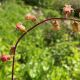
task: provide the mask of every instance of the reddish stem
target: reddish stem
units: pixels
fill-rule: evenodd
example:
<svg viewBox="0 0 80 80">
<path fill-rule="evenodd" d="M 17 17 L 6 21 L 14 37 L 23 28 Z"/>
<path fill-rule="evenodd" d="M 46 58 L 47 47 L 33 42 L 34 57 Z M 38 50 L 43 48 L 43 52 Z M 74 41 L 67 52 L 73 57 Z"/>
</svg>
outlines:
<svg viewBox="0 0 80 80">
<path fill-rule="evenodd" d="M 46 21 L 55 20 L 67 20 L 76 21 L 80 22 L 80 20 L 76 19 L 63 18 L 48 18 L 50 19 L 46 19 L 36 24 L 30 28 L 24 33 L 20 36 L 16 42 L 14 50 L 14 53 L 12 65 L 12 79 L 10 80 L 14 80 L 14 70 L 15 58 L 15 54 L 17 46 L 21 39 L 29 32 L 35 28 L 39 25 L 46 22 Z"/>
<path fill-rule="evenodd" d="M 15 60 L 15 57 L 13 56 L 12 68 L 12 80 L 14 80 L 14 66 L 15 62 L 14 64 Z"/>
</svg>

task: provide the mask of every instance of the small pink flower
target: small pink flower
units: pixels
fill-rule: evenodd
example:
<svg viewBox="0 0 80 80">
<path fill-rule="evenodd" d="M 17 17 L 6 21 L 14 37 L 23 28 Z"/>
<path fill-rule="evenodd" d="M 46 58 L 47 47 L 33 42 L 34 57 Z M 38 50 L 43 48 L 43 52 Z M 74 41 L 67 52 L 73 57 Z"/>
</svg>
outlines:
<svg viewBox="0 0 80 80">
<path fill-rule="evenodd" d="M 21 23 L 17 23 L 16 25 L 16 29 L 20 30 L 22 32 L 26 32 L 26 30 L 25 25 L 24 27 Z"/>
<path fill-rule="evenodd" d="M 74 9 L 70 6 L 72 5 L 65 5 L 63 9 L 64 14 L 67 14 L 67 16 L 70 15 L 73 10 Z"/>
<path fill-rule="evenodd" d="M 27 20 L 36 21 L 37 17 L 36 19 L 36 16 L 32 15 L 30 13 L 26 15 L 25 18 Z"/>
<path fill-rule="evenodd" d="M 10 55 L 1 55 L 0 58 L 2 62 L 5 62 L 11 59 Z"/>
</svg>

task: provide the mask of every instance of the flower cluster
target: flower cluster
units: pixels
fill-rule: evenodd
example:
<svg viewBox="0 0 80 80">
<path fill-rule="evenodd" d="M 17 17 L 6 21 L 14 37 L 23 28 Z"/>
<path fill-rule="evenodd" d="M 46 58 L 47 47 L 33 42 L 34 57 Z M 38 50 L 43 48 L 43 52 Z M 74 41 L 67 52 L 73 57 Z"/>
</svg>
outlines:
<svg viewBox="0 0 80 80">
<path fill-rule="evenodd" d="M 56 31 L 61 30 L 60 23 L 58 20 L 54 20 L 50 23 L 52 23 L 52 30 Z M 76 21 L 74 21 L 71 23 L 72 27 L 72 31 L 75 32 L 80 32 L 80 23 Z"/>
</svg>

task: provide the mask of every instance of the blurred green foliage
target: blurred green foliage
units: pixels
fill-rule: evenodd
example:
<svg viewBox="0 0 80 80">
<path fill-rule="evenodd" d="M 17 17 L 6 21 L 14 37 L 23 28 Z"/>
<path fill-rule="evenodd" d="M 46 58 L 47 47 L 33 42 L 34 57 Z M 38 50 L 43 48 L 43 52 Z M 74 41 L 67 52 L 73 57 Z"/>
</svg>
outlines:
<svg viewBox="0 0 80 80">
<path fill-rule="evenodd" d="M 36 6 L 47 8 L 58 9 L 62 8 L 64 5 L 65 4 L 70 4 L 75 8 L 80 8 L 80 0 L 75 0 L 77 1 L 73 0 L 62 0 L 64 1 L 60 0 L 22 0 L 27 4 L 34 5 L 38 5 Z"/>
<path fill-rule="evenodd" d="M 41 25 L 37 28 L 32 31 L 26 35 L 20 43 L 19 43 L 16 54 L 15 67 L 15 79 L 18 80 L 80 80 L 80 33 L 73 33 L 73 36 L 71 32 L 70 34 L 69 31 L 65 28 L 64 30 L 64 27 L 68 27 L 61 24 L 62 30 L 58 31 L 55 31 L 51 30 L 52 25 L 50 23 L 46 22 L 46 23 Z M 5 2 L 1 3 L 0 10 L 0 54 L 4 53 L 5 54 L 9 54 L 10 47 L 14 44 L 18 38 L 22 33 L 21 33 L 15 29 L 15 27 L 16 23 L 21 22 L 23 22 L 26 27 L 26 29 L 30 28 L 31 26 L 35 24 L 35 23 L 27 21 L 26 22 L 24 16 L 28 13 L 32 12 L 34 10 L 33 7 L 35 6 L 24 4 L 22 0 L 2 0 Z M 57 0 L 54 0 L 52 4 L 49 0 L 24 0 L 36 5 L 37 3 L 41 5 L 39 6 L 43 6 L 40 4 L 43 3 L 43 5 L 48 6 L 52 5 L 53 7 L 53 9 L 52 9 L 48 7 L 48 9 L 39 7 L 43 14 L 40 18 L 38 16 L 38 22 L 43 19 L 45 18 L 54 17 L 60 17 L 62 16 L 59 11 L 55 10 L 61 7 L 61 4 L 56 2 Z M 4 63 L 0 61 L 0 80 L 11 80 L 11 67 L 12 61 L 11 61 Z M 66 1 L 68 0 L 65 0 L 62 2 Z M 54 6 L 53 4 L 54 2 L 55 4 Z M 64 4 L 63 2 L 62 5 Z M 57 8 L 56 6 L 57 4 Z M 60 1 L 62 0 L 59 0 Z"/>
</svg>

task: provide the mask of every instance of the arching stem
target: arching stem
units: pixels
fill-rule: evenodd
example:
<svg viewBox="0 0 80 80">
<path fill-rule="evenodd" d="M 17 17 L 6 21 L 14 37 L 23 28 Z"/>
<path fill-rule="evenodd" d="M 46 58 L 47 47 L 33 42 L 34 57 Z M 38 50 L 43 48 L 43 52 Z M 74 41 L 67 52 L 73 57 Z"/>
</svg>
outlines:
<svg viewBox="0 0 80 80">
<path fill-rule="evenodd" d="M 35 28 L 39 26 L 37 25 L 39 25 L 46 22 L 46 21 L 55 20 L 67 20 L 76 21 L 80 22 L 80 20 L 75 19 L 63 18 L 48 18 L 50 19 L 46 19 L 36 24 L 30 28 L 24 33 L 20 36 L 16 42 L 15 46 L 14 47 L 14 54 L 12 64 L 12 76 L 11 80 L 14 80 L 14 71 L 15 59 L 15 54 L 17 46 L 20 41 L 27 33 L 31 31 Z"/>
</svg>

